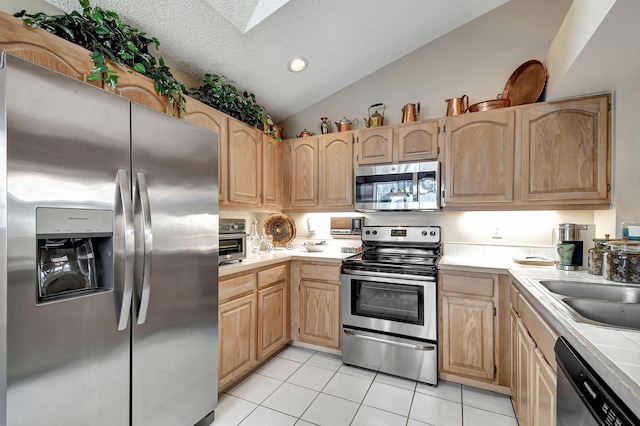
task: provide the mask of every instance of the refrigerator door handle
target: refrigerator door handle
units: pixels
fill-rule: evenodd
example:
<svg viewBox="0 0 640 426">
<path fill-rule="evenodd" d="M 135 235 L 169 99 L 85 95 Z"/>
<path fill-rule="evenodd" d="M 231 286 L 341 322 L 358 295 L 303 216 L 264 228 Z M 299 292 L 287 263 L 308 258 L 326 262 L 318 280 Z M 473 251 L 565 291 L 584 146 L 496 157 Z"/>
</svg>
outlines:
<svg viewBox="0 0 640 426">
<path fill-rule="evenodd" d="M 136 184 L 134 198 L 134 211 L 136 234 L 136 292 L 138 292 L 138 287 L 141 282 L 142 286 L 139 294 L 137 294 L 137 324 L 144 324 L 146 320 L 151 289 L 151 272 L 153 248 L 153 240 L 152 225 L 150 211 L 150 206 L 146 176 L 142 173 L 136 173 Z"/>
<path fill-rule="evenodd" d="M 116 201 L 115 216 L 116 224 L 121 224 L 122 230 L 122 244 L 118 244 L 119 247 L 123 247 L 123 253 L 120 253 L 123 263 L 122 297 L 117 325 L 117 330 L 122 331 L 126 329 L 131 308 L 133 288 L 134 269 L 135 237 L 131 199 L 131 194 L 129 180 L 129 176 L 126 170 L 118 169 L 116 177 Z"/>
</svg>

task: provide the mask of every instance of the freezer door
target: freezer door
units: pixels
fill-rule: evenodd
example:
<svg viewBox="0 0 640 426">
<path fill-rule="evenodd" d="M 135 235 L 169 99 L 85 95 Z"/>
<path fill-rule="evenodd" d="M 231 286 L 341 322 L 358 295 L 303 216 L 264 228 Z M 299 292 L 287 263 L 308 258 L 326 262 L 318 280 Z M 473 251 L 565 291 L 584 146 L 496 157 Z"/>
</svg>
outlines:
<svg viewBox="0 0 640 426">
<path fill-rule="evenodd" d="M 132 358 L 133 426 L 193 425 L 211 413 L 217 405 L 217 362 L 218 238 L 217 134 L 136 104 L 131 104 L 135 223 L 136 227 L 136 274 L 133 307 L 133 343 Z"/>
<path fill-rule="evenodd" d="M 0 100 L 6 119 L 0 132 L 3 157 L 6 161 L 6 182 L 2 195 L 7 209 L 1 220 L 6 227 L 6 273 L 2 267 L 0 289 L 6 300 L 6 352 L 0 355 L 0 360 L 6 355 L 6 366 L 2 363 L 0 377 L 6 376 L 6 424 L 14 426 L 55 424 L 69 426 L 105 425 L 103 426 L 129 425 L 129 330 L 124 316 L 124 330 L 118 331 L 122 302 L 122 263 L 105 262 L 100 273 L 106 288 L 86 291 L 58 299 L 38 300 L 36 220 L 37 209 L 67 209 L 75 213 L 68 220 L 82 221 L 88 218 L 82 212 L 92 211 L 122 213 L 122 200 L 116 187 L 117 169 L 124 170 L 123 191 L 127 192 L 130 159 L 129 102 L 125 99 L 7 54 L 0 75 Z M 105 256 L 121 257 L 123 251 L 124 231 L 122 217 L 113 219 L 113 244 Z M 72 269 L 84 270 L 83 263 L 61 255 L 52 256 L 52 261 L 65 260 Z M 54 226 L 50 232 L 65 231 Z M 43 247 L 49 246 L 44 238 Z M 4 339 L 4 327 L 0 335 Z"/>
</svg>

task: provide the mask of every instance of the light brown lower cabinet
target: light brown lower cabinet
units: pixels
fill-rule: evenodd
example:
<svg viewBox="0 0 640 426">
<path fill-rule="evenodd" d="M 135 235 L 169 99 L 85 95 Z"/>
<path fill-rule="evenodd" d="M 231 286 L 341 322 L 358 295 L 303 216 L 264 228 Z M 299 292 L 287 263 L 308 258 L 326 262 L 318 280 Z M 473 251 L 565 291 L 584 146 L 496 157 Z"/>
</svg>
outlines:
<svg viewBox="0 0 640 426">
<path fill-rule="evenodd" d="M 299 284 L 292 286 L 292 339 L 336 349 L 341 348 L 340 292 L 340 263 L 292 261 L 292 282 Z"/>
<path fill-rule="evenodd" d="M 289 340 L 289 295 L 288 280 L 289 275 L 288 262 L 279 265 L 259 268 L 219 279 L 219 368 L 218 375 L 219 391 L 224 390 L 245 376 L 263 361 L 267 359 L 287 344 Z"/>
<path fill-rule="evenodd" d="M 439 270 L 439 300 L 440 378 L 509 394 L 510 369 L 507 298 L 508 282 L 506 275 L 450 270 Z"/>
<path fill-rule="evenodd" d="M 554 356 L 553 345 L 558 336 L 539 315 L 513 283 L 510 288 L 511 295 L 512 375 L 511 388 L 515 411 L 520 426 L 556 426 L 556 419 L 557 391 L 556 392 L 557 367 Z"/>
</svg>

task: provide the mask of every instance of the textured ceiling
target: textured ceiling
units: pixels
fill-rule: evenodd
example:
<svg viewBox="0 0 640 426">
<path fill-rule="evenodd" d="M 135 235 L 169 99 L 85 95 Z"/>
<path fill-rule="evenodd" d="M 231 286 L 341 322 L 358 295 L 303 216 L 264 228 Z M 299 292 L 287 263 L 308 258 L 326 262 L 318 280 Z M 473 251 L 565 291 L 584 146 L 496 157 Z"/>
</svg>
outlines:
<svg viewBox="0 0 640 426">
<path fill-rule="evenodd" d="M 162 56 L 176 68 L 200 82 L 204 73 L 216 73 L 224 75 L 235 82 L 237 87 L 254 93 L 276 122 L 298 112 L 369 74 L 504 3 L 509 0 L 197 0 L 139 0 L 133 1 L 111 0 L 92 0 L 91 4 L 118 13 L 122 20 L 160 40 Z M 309 67 L 299 74 L 287 70 L 287 63 L 295 56 L 305 56 L 309 61 Z M 45 0 L 65 11 L 79 8 L 78 0 Z"/>
</svg>

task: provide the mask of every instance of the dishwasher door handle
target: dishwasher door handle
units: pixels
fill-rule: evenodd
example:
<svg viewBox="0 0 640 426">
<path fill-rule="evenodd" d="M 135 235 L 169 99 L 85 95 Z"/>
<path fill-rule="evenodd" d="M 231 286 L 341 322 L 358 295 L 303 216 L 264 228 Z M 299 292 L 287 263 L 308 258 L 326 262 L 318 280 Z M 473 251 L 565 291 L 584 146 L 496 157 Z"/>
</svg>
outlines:
<svg viewBox="0 0 640 426">
<path fill-rule="evenodd" d="M 416 344 L 400 342 L 389 340 L 383 338 L 370 336 L 360 333 L 354 330 L 343 329 L 344 334 L 354 338 L 392 345 L 420 351 L 432 351 L 436 349 L 435 345 L 423 344 Z"/>
</svg>

